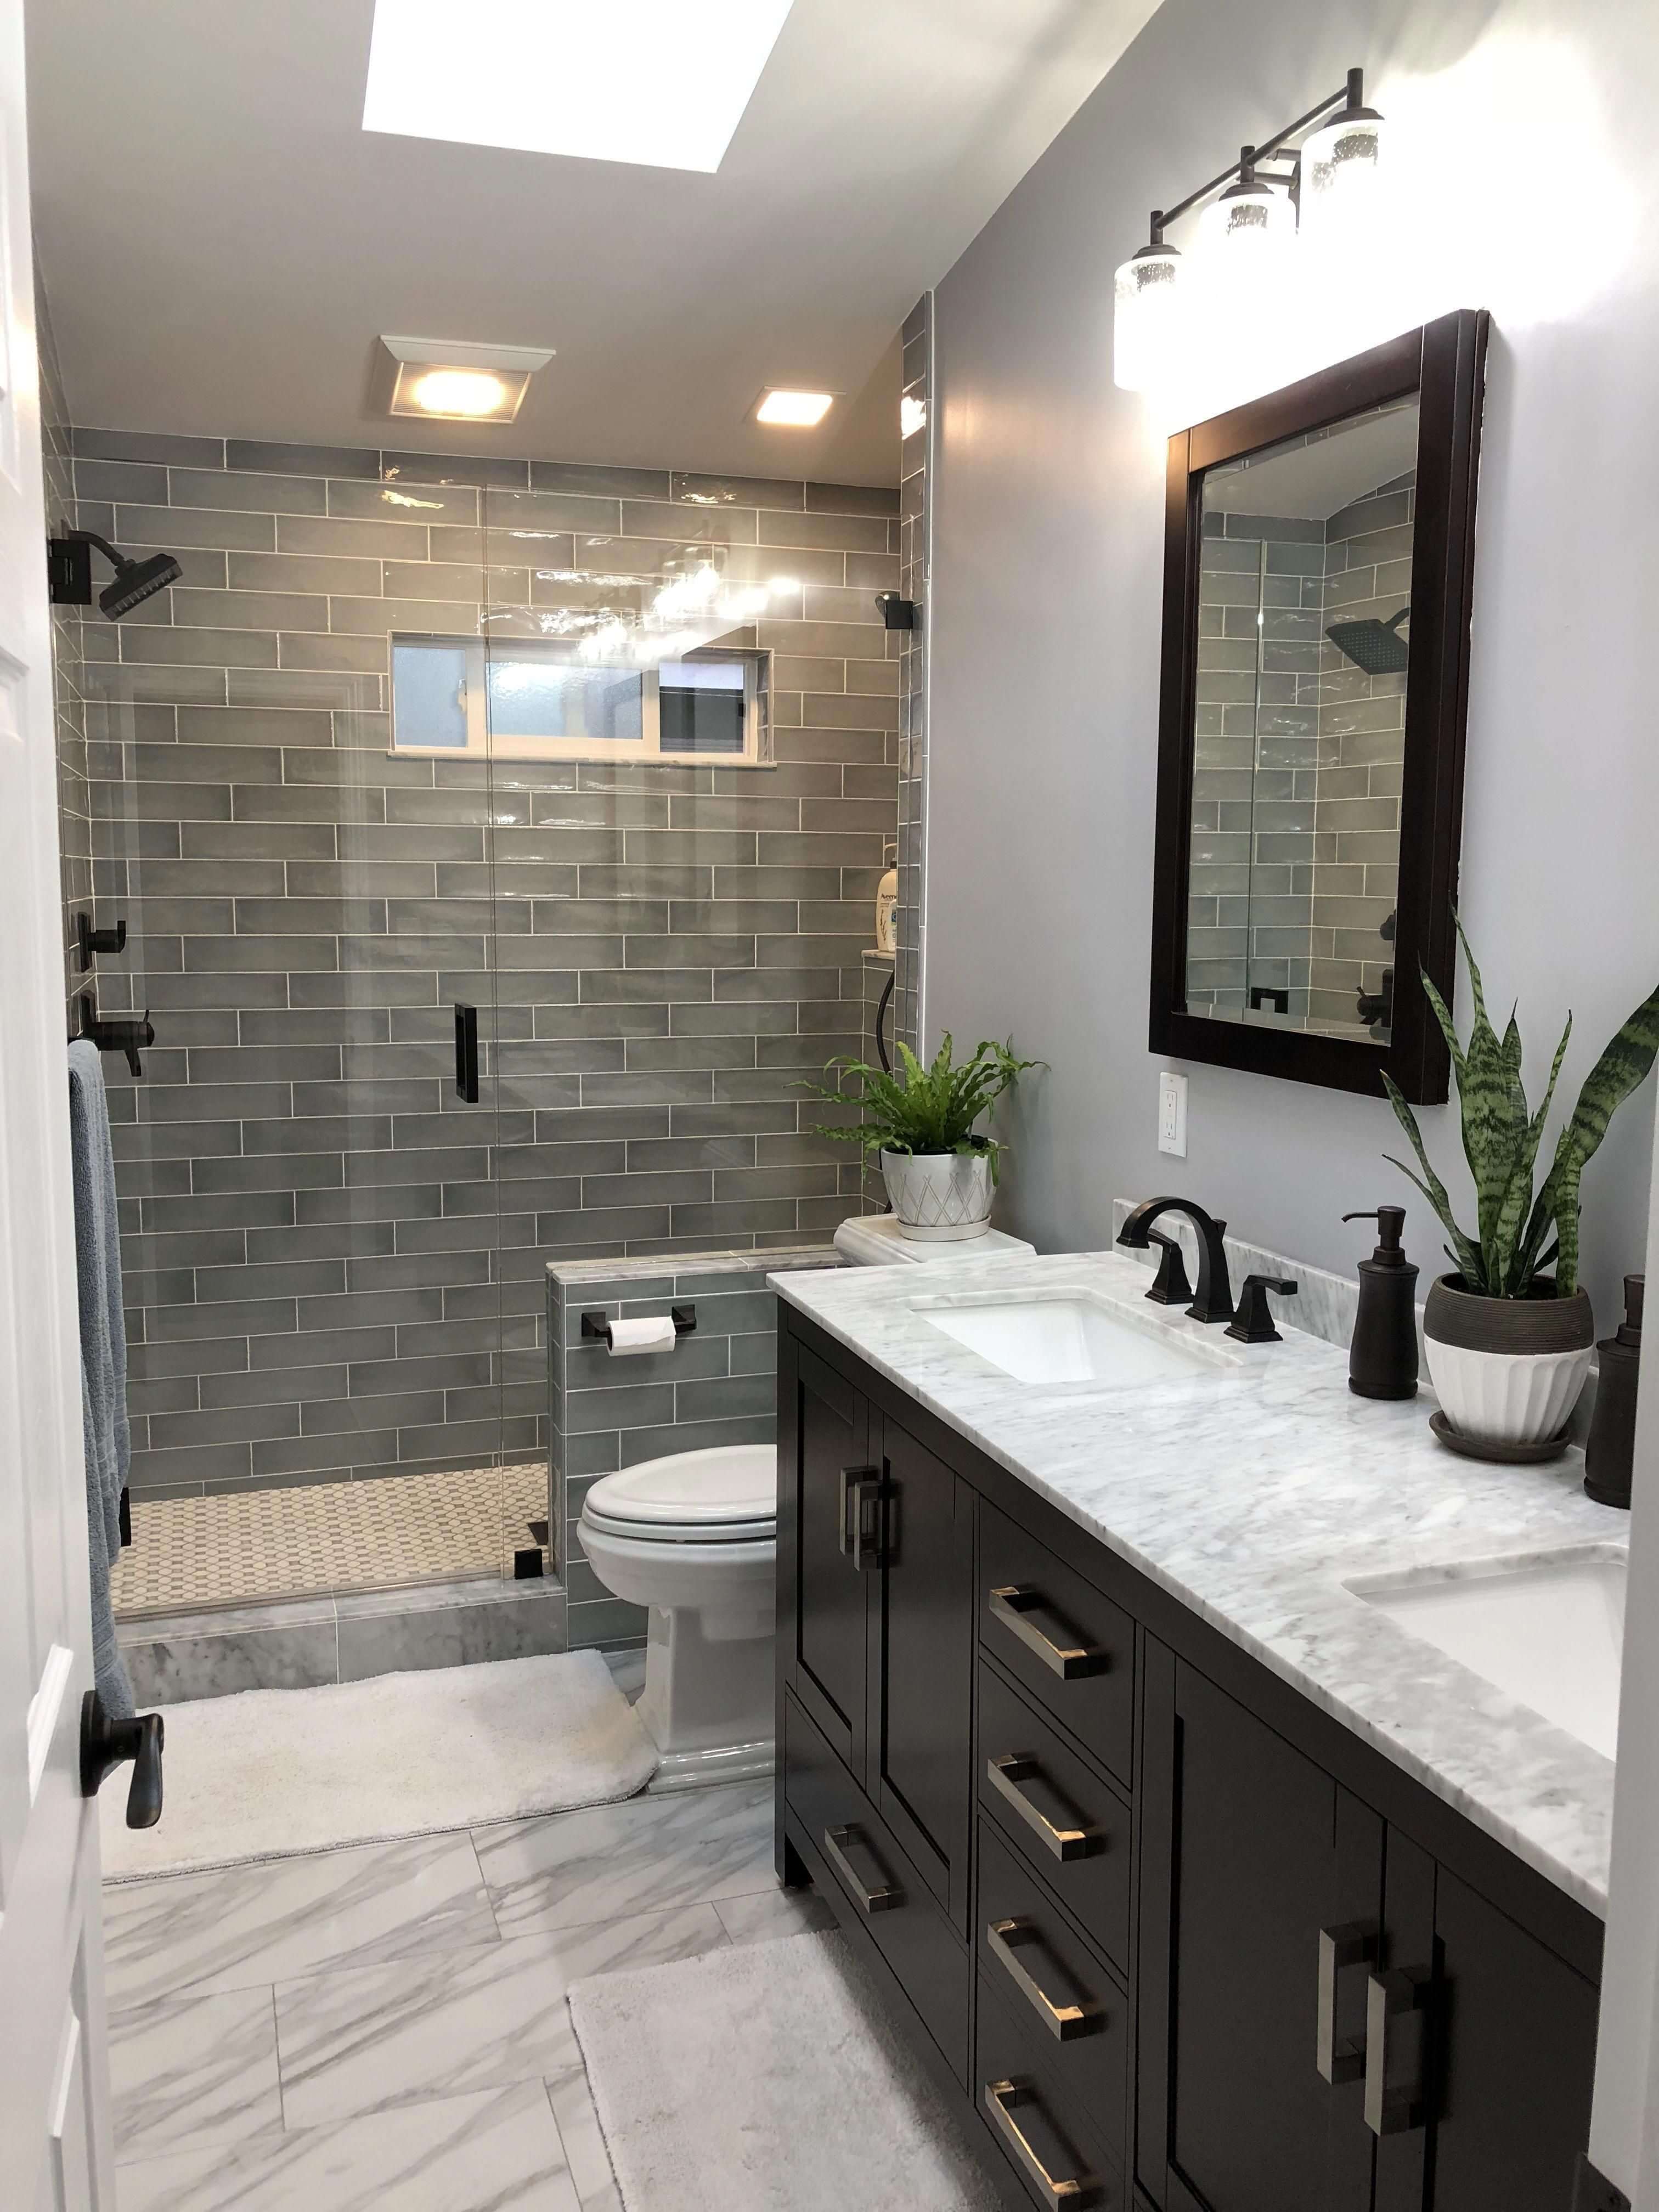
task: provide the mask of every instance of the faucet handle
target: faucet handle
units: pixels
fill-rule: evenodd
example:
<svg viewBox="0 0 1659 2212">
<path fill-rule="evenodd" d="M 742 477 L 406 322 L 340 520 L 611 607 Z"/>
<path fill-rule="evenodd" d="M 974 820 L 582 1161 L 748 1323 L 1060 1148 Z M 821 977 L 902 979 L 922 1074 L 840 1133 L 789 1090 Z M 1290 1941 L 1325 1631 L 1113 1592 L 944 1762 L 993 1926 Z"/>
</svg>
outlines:
<svg viewBox="0 0 1659 2212">
<path fill-rule="evenodd" d="M 1246 1277 L 1241 1290 L 1237 1315 L 1224 1333 L 1231 1338 L 1249 1344 L 1282 1340 L 1280 1332 L 1275 1328 L 1267 1300 L 1269 1292 L 1283 1297 L 1296 1296 L 1299 1286 L 1295 1280 L 1274 1279 L 1254 1273 Z"/>
<path fill-rule="evenodd" d="M 1186 1272 L 1182 1250 L 1176 1238 L 1153 1229 L 1147 1230 L 1147 1243 L 1158 1248 L 1161 1255 L 1154 1283 L 1146 1295 L 1148 1300 L 1167 1305 L 1191 1305 L 1194 1294 Z"/>
</svg>

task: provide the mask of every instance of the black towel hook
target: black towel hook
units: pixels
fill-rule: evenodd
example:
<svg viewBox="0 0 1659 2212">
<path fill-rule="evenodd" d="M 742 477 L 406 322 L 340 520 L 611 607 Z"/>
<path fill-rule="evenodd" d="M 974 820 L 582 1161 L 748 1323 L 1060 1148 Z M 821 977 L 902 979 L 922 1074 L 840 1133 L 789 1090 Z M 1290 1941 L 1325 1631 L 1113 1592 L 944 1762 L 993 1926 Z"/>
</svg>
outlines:
<svg viewBox="0 0 1659 2212">
<path fill-rule="evenodd" d="M 92 1042 L 100 1051 L 118 1051 L 124 1054 L 134 1079 L 143 1076 L 139 1050 L 155 1044 L 155 1031 L 147 1009 L 143 1018 L 100 1018 L 92 994 L 85 991 L 79 995 L 81 1022 L 80 1036 Z"/>
</svg>

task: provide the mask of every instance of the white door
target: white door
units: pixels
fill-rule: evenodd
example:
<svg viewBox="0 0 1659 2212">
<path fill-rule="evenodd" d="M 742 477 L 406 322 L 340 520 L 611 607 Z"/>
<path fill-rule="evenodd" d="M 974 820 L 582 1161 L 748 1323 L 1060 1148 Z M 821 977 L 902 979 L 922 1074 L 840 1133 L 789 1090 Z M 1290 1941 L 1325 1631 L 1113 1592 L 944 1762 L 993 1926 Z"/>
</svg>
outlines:
<svg viewBox="0 0 1659 2212">
<path fill-rule="evenodd" d="M 96 1807 L 79 1794 L 79 1709 L 92 1680 L 85 1499 L 69 1158 L 64 1002 L 60 938 L 52 687 L 25 118 L 23 0 L 0 0 L 0 2201 L 12 2212 L 115 2212 L 99 1911 Z"/>
</svg>

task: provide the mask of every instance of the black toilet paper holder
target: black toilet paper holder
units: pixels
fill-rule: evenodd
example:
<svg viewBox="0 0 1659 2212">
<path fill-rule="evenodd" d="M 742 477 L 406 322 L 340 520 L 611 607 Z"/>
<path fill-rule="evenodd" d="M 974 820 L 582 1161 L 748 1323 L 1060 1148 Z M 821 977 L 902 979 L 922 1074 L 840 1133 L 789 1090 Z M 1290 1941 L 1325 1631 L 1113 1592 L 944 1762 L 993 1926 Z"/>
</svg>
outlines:
<svg viewBox="0 0 1659 2212">
<path fill-rule="evenodd" d="M 580 1332 L 582 1338 L 604 1340 L 609 1351 L 612 1346 L 611 1320 L 603 1311 L 586 1311 L 582 1314 Z M 676 1306 L 670 1310 L 677 1340 L 695 1331 L 696 1325 L 695 1306 Z"/>
</svg>

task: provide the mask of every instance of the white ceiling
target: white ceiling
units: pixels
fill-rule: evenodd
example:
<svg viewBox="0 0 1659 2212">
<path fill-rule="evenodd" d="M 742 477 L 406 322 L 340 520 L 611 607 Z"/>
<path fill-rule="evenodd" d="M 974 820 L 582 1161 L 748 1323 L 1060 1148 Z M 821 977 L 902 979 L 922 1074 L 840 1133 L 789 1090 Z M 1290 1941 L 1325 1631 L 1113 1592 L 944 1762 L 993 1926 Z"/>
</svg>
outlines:
<svg viewBox="0 0 1659 2212">
<path fill-rule="evenodd" d="M 361 125 L 373 0 L 28 0 L 31 155 L 35 229 L 73 419 L 94 426 L 879 482 L 897 475 L 896 330 L 920 293 L 941 276 L 1149 18 L 1158 0 L 797 0 L 719 173 L 710 176 L 363 132 Z M 369 404 L 374 341 L 383 331 L 556 347 L 513 426 L 393 423 Z M 765 430 L 747 419 L 763 386 L 781 382 L 845 394 L 817 431 Z"/>
</svg>

